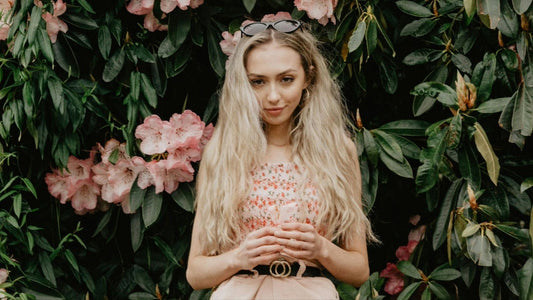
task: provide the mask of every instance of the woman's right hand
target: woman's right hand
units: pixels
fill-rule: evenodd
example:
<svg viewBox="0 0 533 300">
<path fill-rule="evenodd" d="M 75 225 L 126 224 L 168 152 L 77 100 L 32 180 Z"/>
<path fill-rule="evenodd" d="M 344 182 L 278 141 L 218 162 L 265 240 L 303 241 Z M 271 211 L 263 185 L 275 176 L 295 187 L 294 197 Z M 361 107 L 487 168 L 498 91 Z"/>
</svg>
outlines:
<svg viewBox="0 0 533 300">
<path fill-rule="evenodd" d="M 238 247 L 234 249 L 234 255 L 235 263 L 240 269 L 249 270 L 253 269 L 256 265 L 267 265 L 279 257 L 279 254 L 283 247 L 277 243 L 277 237 L 274 236 L 274 232 L 279 229 L 272 227 L 265 227 L 252 232 L 247 235 L 244 241 Z"/>
</svg>

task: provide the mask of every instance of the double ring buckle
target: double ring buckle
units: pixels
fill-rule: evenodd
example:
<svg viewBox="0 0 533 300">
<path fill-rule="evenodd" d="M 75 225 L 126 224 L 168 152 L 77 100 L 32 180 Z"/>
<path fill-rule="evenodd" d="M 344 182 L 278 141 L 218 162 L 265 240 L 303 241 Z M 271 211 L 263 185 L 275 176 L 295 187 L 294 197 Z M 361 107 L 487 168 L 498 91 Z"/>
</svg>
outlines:
<svg viewBox="0 0 533 300">
<path fill-rule="evenodd" d="M 288 277 L 291 273 L 291 266 L 289 262 L 283 259 L 278 259 L 276 260 L 271 262 L 269 269 L 270 275 L 277 278 L 281 278 Z"/>
</svg>

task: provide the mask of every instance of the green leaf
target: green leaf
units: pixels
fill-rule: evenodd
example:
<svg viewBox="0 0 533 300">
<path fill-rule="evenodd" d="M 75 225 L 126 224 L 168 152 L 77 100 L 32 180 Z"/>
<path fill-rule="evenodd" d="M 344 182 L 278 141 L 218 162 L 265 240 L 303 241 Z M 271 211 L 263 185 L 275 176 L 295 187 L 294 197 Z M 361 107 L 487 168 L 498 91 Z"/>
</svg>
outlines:
<svg viewBox="0 0 533 300">
<path fill-rule="evenodd" d="M 447 290 L 441 285 L 436 282 L 429 281 L 431 282 L 428 282 L 429 289 L 436 295 L 438 299 L 452 299 L 451 296 Z"/>
<path fill-rule="evenodd" d="M 509 49 L 503 48 L 498 53 L 506 68 L 512 71 L 516 71 L 518 69 L 519 65 L 517 53 L 514 51 Z"/>
<path fill-rule="evenodd" d="M 380 130 L 385 131 L 389 133 L 392 133 L 403 136 L 425 136 L 425 131 L 429 125 L 429 123 L 425 121 L 419 120 L 396 120 L 398 121 L 393 121 L 385 124 L 379 127 Z"/>
<path fill-rule="evenodd" d="M 95 230 L 95 231 L 91 237 L 93 237 L 93 238 L 98 235 L 109 222 L 113 213 L 113 209 L 109 209 L 100 220 Z"/>
<path fill-rule="evenodd" d="M 498 158 L 494 152 L 489 140 L 483 128 L 480 124 L 476 122 L 473 127 L 477 130 L 474 133 L 474 140 L 477 148 L 487 164 L 487 171 L 492 182 L 497 185 L 498 178 L 500 170 L 500 166 Z"/>
<path fill-rule="evenodd" d="M 404 159 L 401 148 L 395 140 L 391 135 L 385 132 L 375 128 L 372 132 L 377 143 L 382 151 L 380 152 L 384 152 L 394 159 L 400 162 Z"/>
<path fill-rule="evenodd" d="M 501 224 L 495 224 L 495 227 L 504 233 L 524 243 L 529 243 L 529 234 L 525 231 L 519 228 L 507 225 Z"/>
<path fill-rule="evenodd" d="M 149 293 L 143 292 L 135 292 L 128 295 L 128 300 L 147 300 L 158 299 L 157 297 Z"/>
<path fill-rule="evenodd" d="M 181 266 L 181 265 L 178 260 L 174 254 L 174 252 L 166 242 L 158 237 L 154 237 L 153 240 L 156 245 L 162 252 L 169 261 L 173 264 L 177 266 Z"/>
<path fill-rule="evenodd" d="M 460 179 L 456 179 L 458 180 L 453 181 L 446 194 L 443 201 L 442 206 L 439 212 L 436 223 L 432 241 L 433 250 L 437 250 L 444 242 L 446 238 L 447 230 L 446 226 L 447 226 L 449 222 L 450 214 L 451 210 L 455 208 L 457 202 L 458 194 L 464 182 Z"/>
<path fill-rule="evenodd" d="M 208 28 L 207 35 L 208 49 L 209 59 L 211 66 L 220 79 L 224 76 L 225 70 L 225 65 L 227 58 L 220 48 L 219 45 L 220 37 L 219 39 L 220 34 L 212 24 Z"/>
<path fill-rule="evenodd" d="M 66 249 L 64 253 L 65 256 L 67 260 L 73 269 L 79 272 L 79 266 L 77 260 L 75 256 L 70 249 Z"/>
<path fill-rule="evenodd" d="M 378 162 L 379 153 L 379 149 L 373 136 L 372 133 L 365 128 L 363 128 L 363 133 L 364 145 L 365 151 L 369 160 L 372 164 L 374 166 L 376 166 Z"/>
<path fill-rule="evenodd" d="M 56 278 L 54 272 L 51 262 L 50 258 L 46 252 L 42 251 L 40 251 L 38 255 L 41 269 L 46 279 L 55 287 L 57 286 L 56 282 Z"/>
<path fill-rule="evenodd" d="M 474 222 L 469 222 L 466 227 L 463 231 L 462 233 L 462 237 L 469 237 L 477 233 L 480 229 L 481 228 L 479 224 Z"/>
<path fill-rule="evenodd" d="M 449 86 L 440 82 L 424 82 L 419 84 L 415 86 L 411 94 L 416 95 L 423 95 L 432 97 L 437 99 L 438 101 L 447 106 L 456 108 L 458 104 L 457 99 L 457 94 L 455 90 Z"/>
<path fill-rule="evenodd" d="M 133 51 L 137 58 L 145 62 L 150 63 L 154 63 L 157 61 L 156 60 L 153 54 L 149 51 L 141 44 L 140 44 L 136 46 Z"/>
<path fill-rule="evenodd" d="M 406 178 L 413 178 L 413 173 L 412 168 L 409 163 L 403 156 L 401 161 L 399 161 L 392 157 L 387 153 L 383 151 L 380 151 L 380 158 L 383 163 L 387 166 L 387 168 L 399 176 Z"/>
<path fill-rule="evenodd" d="M 135 282 L 145 291 L 154 295 L 155 295 L 155 284 L 149 274 L 143 268 L 138 265 L 134 265 L 133 268 L 133 277 Z"/>
<path fill-rule="evenodd" d="M 145 228 L 147 228 L 155 222 L 158 218 L 161 212 L 162 200 L 162 194 L 155 194 L 155 190 L 151 189 L 146 195 L 144 202 L 142 204 L 142 216 Z"/>
<path fill-rule="evenodd" d="M 418 49 L 412 52 L 405 57 L 402 62 L 407 65 L 410 66 L 422 64 L 434 61 L 440 58 L 443 54 L 441 51 L 437 50 L 422 48 L 423 49 Z"/>
<path fill-rule="evenodd" d="M 508 1 L 501 1 L 501 14 L 502 18 L 498 23 L 497 28 L 504 36 L 509 37 L 513 39 L 517 39 L 520 28 L 520 18 L 515 12 Z"/>
<path fill-rule="evenodd" d="M 377 45 L 377 21 L 374 19 L 370 19 L 369 24 L 368 22 L 367 29 L 365 35 L 367 50 L 367 57 L 368 59 L 375 49 Z"/>
<path fill-rule="evenodd" d="M 403 0 L 401 1 L 397 1 L 396 4 L 401 11 L 407 14 L 417 17 L 431 17 L 434 15 L 433 14 L 430 9 L 424 6 L 418 4 L 413 1 Z"/>
<path fill-rule="evenodd" d="M 19 193 L 18 193 L 13 196 L 13 210 L 18 219 L 19 217 L 20 219 L 20 215 L 22 207 L 22 195 Z"/>
<path fill-rule="evenodd" d="M 481 183 L 481 173 L 478 161 L 473 149 L 469 143 L 463 143 L 461 147 L 458 149 L 459 169 L 460 173 L 462 177 L 467 179 L 472 187 L 476 190 L 479 190 Z"/>
<path fill-rule="evenodd" d="M 501 186 L 505 191 L 507 195 L 509 200 L 509 204 L 516 208 L 519 211 L 525 215 L 529 215 L 531 208 L 531 200 L 528 194 L 521 192 L 520 185 L 512 178 L 501 174 L 499 178 L 503 184 Z"/>
<path fill-rule="evenodd" d="M 251 13 L 256 4 L 256 0 L 242 0 L 243 4 L 245 8 L 248 13 Z"/>
<path fill-rule="evenodd" d="M 526 136 L 530 136 L 533 132 L 533 89 L 527 88 L 525 84 L 522 83 L 519 88 L 516 95 L 511 125 L 513 131 L 519 131 L 521 135 Z"/>
<path fill-rule="evenodd" d="M 416 117 L 421 115 L 430 110 L 433 106 L 436 100 L 436 98 L 430 96 L 424 95 L 418 95 L 414 97 L 413 106 L 413 115 Z M 424 82 L 429 82 L 434 81 L 444 83 L 447 77 L 448 71 L 447 67 L 444 65 L 437 68 L 430 73 L 424 80 Z"/>
<path fill-rule="evenodd" d="M 353 32 L 348 42 L 348 48 L 349 52 L 352 52 L 359 48 L 365 36 L 366 30 L 366 22 L 362 21 L 359 21 L 356 28 Z"/>
<path fill-rule="evenodd" d="M 385 59 L 381 59 L 383 60 L 378 61 L 380 81 L 386 92 L 393 95 L 396 91 L 398 86 L 398 76 L 396 70 L 390 61 Z"/>
<path fill-rule="evenodd" d="M 476 235 L 471 236 L 466 239 L 467 246 L 467 250 L 473 262 L 480 266 L 491 267 L 492 265 L 492 255 L 490 249 L 490 244 L 487 238 L 479 233 L 474 234 Z"/>
<path fill-rule="evenodd" d="M 57 78 L 53 76 L 50 76 L 47 81 L 48 88 L 51 96 L 54 107 L 60 114 L 64 114 L 65 104 L 64 106 L 63 87 L 62 82 Z"/>
<path fill-rule="evenodd" d="M 195 198 L 193 189 L 190 185 L 186 184 L 188 185 L 182 185 L 175 191 L 171 194 L 172 199 L 182 208 L 186 211 L 191 212 L 195 211 L 194 210 L 194 202 Z"/>
<path fill-rule="evenodd" d="M 106 61 L 109 57 L 110 53 L 112 44 L 111 34 L 109 29 L 107 25 L 103 25 L 99 27 L 98 36 L 98 44 L 100 52 Z"/>
<path fill-rule="evenodd" d="M 98 25 L 95 20 L 89 17 L 85 16 L 81 14 L 73 13 L 70 10 L 69 13 L 62 15 L 61 17 L 65 22 L 70 24 L 81 29 L 87 30 L 91 30 L 98 29 Z"/>
<path fill-rule="evenodd" d="M 137 251 L 140 247 L 142 243 L 144 234 L 144 228 L 141 221 L 141 213 L 139 212 L 134 213 L 136 214 L 131 215 L 130 220 L 130 226 L 131 238 L 132 248 L 134 252 L 138 252 Z"/>
<path fill-rule="evenodd" d="M 190 30 L 191 26 L 191 15 L 190 11 L 175 10 L 169 14 L 168 27 L 168 36 L 169 40 L 173 45 L 177 49 L 181 47 L 187 36 Z"/>
<path fill-rule="evenodd" d="M 497 287 L 496 288 L 496 283 L 491 273 L 491 268 L 484 267 L 486 268 L 482 268 L 481 275 L 480 274 L 479 293 L 479 299 L 482 300 L 490 300 L 494 299 Z"/>
<path fill-rule="evenodd" d="M 410 299 L 413 294 L 417 291 L 422 282 L 421 281 L 417 281 L 412 283 L 403 290 L 398 296 L 397 300 L 406 300 Z"/>
<path fill-rule="evenodd" d="M 401 261 L 397 263 L 397 265 L 398 269 L 404 274 L 410 277 L 421 280 L 422 278 L 418 270 L 411 262 L 407 261 Z"/>
<path fill-rule="evenodd" d="M 475 68 L 473 73 L 471 82 L 477 87 L 477 101 L 480 102 L 484 101 L 490 98 L 491 93 L 493 84 L 496 78 L 496 67 L 497 63 L 495 53 L 486 53 L 482 62 L 478 63 Z"/>
<path fill-rule="evenodd" d="M 79 69 L 79 65 L 76 54 L 75 54 L 68 41 L 64 36 L 63 32 L 59 32 L 56 43 L 52 44 L 52 48 L 54 53 L 55 60 L 56 60 L 60 67 L 68 73 L 75 77 L 79 77 L 80 72 Z"/>
<path fill-rule="evenodd" d="M 521 183 L 520 188 L 520 192 L 522 193 L 528 189 L 532 187 L 533 187 L 533 177 L 528 177 Z"/>
<path fill-rule="evenodd" d="M 405 157 L 418 160 L 420 156 L 421 151 L 419 146 L 415 143 L 408 139 L 396 134 L 391 134 L 394 138 L 395 140 L 400 146 Z"/>
<path fill-rule="evenodd" d="M 502 98 L 498 98 L 489 100 L 484 102 L 476 108 L 477 111 L 483 114 L 489 114 L 493 113 L 502 112 L 507 104 L 511 101 L 511 97 L 504 97 Z"/>
<path fill-rule="evenodd" d="M 455 53 L 454 55 L 453 53 L 451 60 L 453 63 L 461 72 L 471 74 L 472 72 L 472 64 L 469 58 L 464 55 L 460 53 Z"/>
<path fill-rule="evenodd" d="M 105 82 L 109 82 L 116 78 L 122 69 L 125 61 L 125 53 L 123 48 L 120 48 L 120 49 L 116 51 L 106 63 L 104 67 L 104 72 L 103 70 L 102 78 Z"/>
<path fill-rule="evenodd" d="M 519 291 L 520 296 L 520 300 L 529 300 L 533 299 L 533 258 L 530 257 L 524 264 L 522 268 L 518 272 L 519 285 L 520 293 Z"/>
<path fill-rule="evenodd" d="M 31 13 L 30 20 L 27 33 L 27 39 L 30 46 L 33 45 L 36 36 L 38 31 L 39 25 L 42 19 L 41 16 L 42 12 L 42 8 L 38 7 L 39 6 L 34 6 Z"/>
<path fill-rule="evenodd" d="M 54 63 L 54 53 L 52 49 L 52 45 L 49 37 L 45 29 L 43 28 L 38 28 L 36 35 L 40 50 L 47 61 L 52 64 Z"/>
<path fill-rule="evenodd" d="M 406 36 L 421 37 L 426 35 L 430 33 L 436 25 L 438 20 L 434 20 L 429 18 L 422 18 L 424 19 L 419 19 L 411 22 L 404 27 L 400 33 L 400 36 Z"/>
<path fill-rule="evenodd" d="M 465 10 L 465 12 L 470 19 L 476 11 L 476 0 L 464 0 L 463 3 Z"/>
<path fill-rule="evenodd" d="M 428 284 L 424 290 L 421 295 L 420 300 L 431 300 L 431 290 Z"/>
<path fill-rule="evenodd" d="M 136 179 L 131 188 L 130 193 L 129 199 L 130 203 L 130 209 L 133 213 L 134 212 L 140 207 L 144 200 L 146 195 L 147 189 L 142 189 L 138 186 L 137 181 L 139 179 Z"/>
<path fill-rule="evenodd" d="M 89 3 L 85 0 L 76 0 L 80 5 L 82 7 L 88 12 L 94 14 L 96 13 Z"/>
<path fill-rule="evenodd" d="M 140 93 L 141 87 L 141 80 L 140 73 L 136 71 L 134 71 L 130 73 L 130 94 L 129 94 L 131 98 L 134 102 L 138 102 L 139 100 Z"/>
<path fill-rule="evenodd" d="M 477 0 L 477 10 L 480 18 L 484 25 L 491 29 L 495 29 L 500 19 L 500 1 L 486 0 Z"/>
<path fill-rule="evenodd" d="M 512 0 L 513 7 L 517 14 L 520 15 L 525 13 L 531 5 L 531 4 L 533 1 L 531 0 Z"/>
<path fill-rule="evenodd" d="M 445 268 L 443 269 L 437 269 L 431 273 L 428 277 L 429 279 L 443 281 L 452 281 L 462 276 L 461 272 L 455 269 L 451 268 Z"/>
</svg>

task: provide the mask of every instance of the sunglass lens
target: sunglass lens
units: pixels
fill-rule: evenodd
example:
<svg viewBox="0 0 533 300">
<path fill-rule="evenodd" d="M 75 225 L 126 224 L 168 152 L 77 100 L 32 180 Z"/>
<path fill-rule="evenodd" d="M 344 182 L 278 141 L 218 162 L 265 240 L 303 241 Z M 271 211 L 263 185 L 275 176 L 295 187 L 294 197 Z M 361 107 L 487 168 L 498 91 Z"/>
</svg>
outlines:
<svg viewBox="0 0 533 300">
<path fill-rule="evenodd" d="M 300 27 L 300 23 L 298 21 L 294 20 L 282 20 L 273 24 L 272 26 L 278 31 L 286 33 L 291 33 L 298 29 Z"/>
<path fill-rule="evenodd" d="M 245 26 L 244 26 L 242 30 L 244 34 L 249 35 L 247 36 L 252 36 L 266 29 L 268 25 L 264 23 L 251 23 Z"/>
</svg>

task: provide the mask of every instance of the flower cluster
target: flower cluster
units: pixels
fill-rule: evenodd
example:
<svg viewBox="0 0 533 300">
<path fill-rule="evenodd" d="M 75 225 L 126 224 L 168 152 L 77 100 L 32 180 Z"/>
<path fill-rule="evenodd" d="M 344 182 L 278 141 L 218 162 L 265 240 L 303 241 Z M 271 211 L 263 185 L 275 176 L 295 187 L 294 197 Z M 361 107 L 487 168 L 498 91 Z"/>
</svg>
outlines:
<svg viewBox="0 0 533 300">
<path fill-rule="evenodd" d="M 0 40 L 6 40 L 8 35 L 9 30 L 12 22 L 10 15 L 9 15 L 14 3 L 14 0 L 0 0 Z"/>
<path fill-rule="evenodd" d="M 403 273 L 400 272 L 396 264 L 391 263 L 387 263 L 386 268 L 380 273 L 380 277 L 388 278 L 384 288 L 385 292 L 391 295 L 399 294 L 403 290 L 404 286 L 404 282 Z M 410 256 L 420 241 L 424 236 L 426 228 L 426 225 L 421 225 L 410 231 L 408 238 L 408 244 L 405 246 L 400 246 L 396 251 L 396 256 L 399 261 L 408 260 Z M 410 218 L 410 222 L 413 226 L 417 225 L 420 219 L 420 215 L 416 215 Z"/>
<path fill-rule="evenodd" d="M 67 6 L 62 0 L 58 0 L 55 2 L 52 1 L 53 7 L 53 15 L 49 12 L 43 12 L 42 17 L 46 23 L 46 29 L 52 43 L 56 42 L 59 31 L 66 33 L 68 29 L 68 25 L 58 17 L 66 12 Z M 39 7 L 43 8 L 43 3 L 39 0 L 34 0 L 34 4 Z"/>
<path fill-rule="evenodd" d="M 137 179 L 137 184 L 142 190 L 154 185 L 156 193 L 166 192 L 171 193 L 177 189 L 180 182 L 191 182 L 194 178 L 194 169 L 190 163 L 200 161 L 203 148 L 212 135 L 214 129 L 211 123 L 207 127 L 196 114 L 191 111 L 187 110 L 181 114 L 173 114 L 169 121 L 162 121 L 158 116 L 154 115 L 145 118 L 144 123 L 136 128 L 135 136 L 141 140 L 140 151 L 152 158 L 148 161 L 138 156 L 130 157 L 126 152 L 126 145 L 114 139 L 109 140 L 104 146 L 98 145 L 92 150 L 89 158 L 82 160 L 72 156 L 68 159 L 67 170 L 60 170 L 56 169 L 46 175 L 45 180 L 48 186 L 49 193 L 60 200 L 64 204 L 70 201 L 76 213 L 83 214 L 96 210 L 106 210 L 111 203 L 120 204 L 125 213 L 135 213 L 129 209 L 129 195 L 133 184 Z M 99 153 L 100 161 L 95 163 L 96 153 Z"/>
<path fill-rule="evenodd" d="M 168 30 L 168 25 L 161 24 L 158 18 L 156 18 L 153 12 L 154 4 L 155 0 L 131 0 L 126 7 L 127 11 L 132 14 L 145 16 L 144 21 L 144 28 L 152 32 L 157 31 L 164 31 Z M 162 19 L 166 18 L 166 14 L 170 13 L 177 7 L 182 10 L 187 10 L 189 7 L 194 9 L 198 7 L 203 4 L 204 0 L 160 0 L 160 10 L 163 12 Z"/>
<path fill-rule="evenodd" d="M 298 10 L 306 11 L 309 18 L 318 20 L 319 24 L 326 25 L 330 20 L 334 24 L 336 24 L 336 20 L 333 13 L 337 5 L 338 0 L 295 0 L 294 3 Z"/>
<path fill-rule="evenodd" d="M 6 282 L 9 275 L 9 271 L 3 268 L 0 268 L 0 285 Z M 0 300 L 8 299 L 6 297 L 2 297 L 3 291 L 5 294 L 5 290 L 4 289 L 0 289 Z"/>
</svg>

